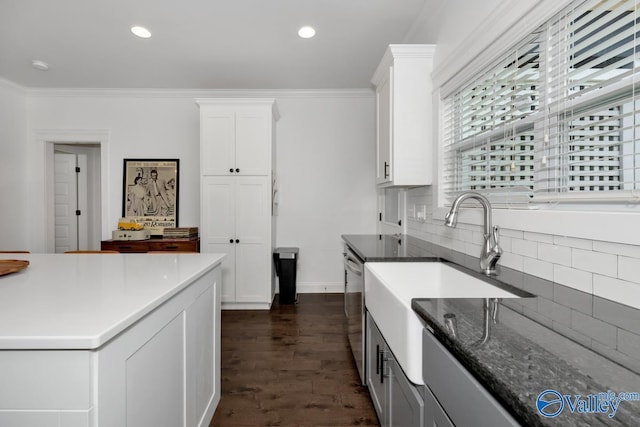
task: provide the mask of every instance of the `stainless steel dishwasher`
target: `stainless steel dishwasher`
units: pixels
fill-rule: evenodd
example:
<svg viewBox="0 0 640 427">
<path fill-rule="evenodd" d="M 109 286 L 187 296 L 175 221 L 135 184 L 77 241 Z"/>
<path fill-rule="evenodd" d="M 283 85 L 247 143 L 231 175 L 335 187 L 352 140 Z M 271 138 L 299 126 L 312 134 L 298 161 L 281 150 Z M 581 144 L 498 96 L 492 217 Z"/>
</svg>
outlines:
<svg viewBox="0 0 640 427">
<path fill-rule="evenodd" d="M 347 335 L 361 381 L 362 385 L 366 385 L 365 364 L 365 341 L 364 337 L 365 329 L 364 277 L 364 261 L 355 254 L 348 245 L 345 245 L 344 258 L 345 281 L 344 298 L 344 308 L 346 317 Z"/>
</svg>

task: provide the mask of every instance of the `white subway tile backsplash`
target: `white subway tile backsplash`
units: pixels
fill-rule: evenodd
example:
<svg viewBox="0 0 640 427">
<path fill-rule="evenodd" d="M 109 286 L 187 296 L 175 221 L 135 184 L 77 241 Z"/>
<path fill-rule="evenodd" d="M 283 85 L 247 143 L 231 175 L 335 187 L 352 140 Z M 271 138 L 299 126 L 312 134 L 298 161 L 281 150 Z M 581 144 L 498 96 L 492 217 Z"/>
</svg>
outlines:
<svg viewBox="0 0 640 427">
<path fill-rule="evenodd" d="M 457 251 L 459 252 L 466 253 L 466 243 L 462 241 L 458 240 L 454 240 L 456 241 L 450 242 L 453 244 L 449 245 L 452 249 Z"/>
<path fill-rule="evenodd" d="M 466 242 L 473 242 L 474 240 L 474 232 L 470 230 L 459 229 L 458 234 L 458 239 Z"/>
<path fill-rule="evenodd" d="M 603 276 L 596 274 L 593 276 L 594 282 L 594 294 L 604 298 L 637 308 L 640 308 L 640 284 L 612 278 L 607 276 Z"/>
<path fill-rule="evenodd" d="M 640 280 L 640 259 L 636 258 L 632 258 L 623 256 L 618 256 L 618 278 L 632 282 Z"/>
<path fill-rule="evenodd" d="M 640 354 L 640 336 L 627 331 L 622 329 L 618 329 L 618 350 L 623 353 L 630 356 L 635 357 Z"/>
<path fill-rule="evenodd" d="M 560 265 L 554 265 L 554 281 L 563 285 L 591 294 L 593 293 L 593 273 L 575 269 Z"/>
<path fill-rule="evenodd" d="M 617 256 L 609 254 L 578 249 L 573 248 L 572 251 L 572 267 L 579 269 L 612 277 L 617 277 Z"/>
<path fill-rule="evenodd" d="M 553 235 L 547 234 L 538 233 L 530 232 L 524 232 L 524 240 L 534 241 L 538 242 L 549 243 L 549 244 L 553 243 Z"/>
<path fill-rule="evenodd" d="M 564 236 L 554 236 L 553 240 L 554 244 L 561 246 L 565 246 L 587 250 L 593 250 L 593 241 L 591 240 L 570 237 Z"/>
<path fill-rule="evenodd" d="M 527 232 L 511 228 L 501 228 L 499 232 L 503 254 L 499 262 L 501 266 L 524 272 L 549 280 L 553 280 L 572 289 L 640 308 L 640 245 L 632 245 L 540 233 Z M 433 190 L 429 186 L 407 190 L 408 205 L 426 205 L 428 212 L 424 223 L 408 221 L 409 234 L 474 257 L 479 257 L 482 238 L 482 226 L 461 223 L 454 229 L 443 226 L 442 221 L 433 219 Z"/>
<path fill-rule="evenodd" d="M 538 243 L 536 242 L 524 240 L 514 239 L 512 241 L 512 251 L 516 254 L 522 255 L 526 257 L 534 258 L 538 258 Z"/>
<path fill-rule="evenodd" d="M 528 274 L 529 274 L 548 280 L 553 280 L 553 275 L 554 271 L 552 263 L 528 257 L 523 257 L 523 271 Z"/>
<path fill-rule="evenodd" d="M 572 254 L 572 248 L 567 247 L 544 243 L 538 243 L 538 259 L 550 262 L 567 266 L 571 266 Z"/>
<path fill-rule="evenodd" d="M 518 239 L 524 239 L 524 232 L 519 230 L 515 230 L 503 228 L 500 228 L 499 232 L 501 237 L 502 236 L 506 236 Z"/>
<path fill-rule="evenodd" d="M 477 245 L 471 242 L 465 242 L 464 246 L 464 250 L 463 252 L 468 255 L 476 257 L 480 257 L 479 256 L 482 250 L 482 246 L 481 245 Z"/>
<path fill-rule="evenodd" d="M 552 301 L 545 298 L 538 298 L 538 312 L 545 316 L 550 318 L 554 321 L 559 322 L 566 325 L 570 324 L 571 318 L 571 309 L 565 306 Z"/>
<path fill-rule="evenodd" d="M 571 311 L 571 329 L 577 331 L 593 338 L 611 348 L 615 348 L 617 341 L 616 327 L 600 320 L 576 311 Z"/>
<path fill-rule="evenodd" d="M 512 252 L 512 240 L 514 240 L 510 237 L 500 236 L 499 240 L 499 244 L 505 253 L 508 252 Z"/>
<path fill-rule="evenodd" d="M 593 241 L 593 250 L 599 252 L 636 258 L 640 258 L 640 246 L 631 245 L 608 242 L 598 241 Z"/>
<path fill-rule="evenodd" d="M 506 267 L 521 271 L 523 270 L 523 256 L 509 252 L 504 252 L 501 257 L 499 261 L 499 265 L 502 265 Z"/>
</svg>

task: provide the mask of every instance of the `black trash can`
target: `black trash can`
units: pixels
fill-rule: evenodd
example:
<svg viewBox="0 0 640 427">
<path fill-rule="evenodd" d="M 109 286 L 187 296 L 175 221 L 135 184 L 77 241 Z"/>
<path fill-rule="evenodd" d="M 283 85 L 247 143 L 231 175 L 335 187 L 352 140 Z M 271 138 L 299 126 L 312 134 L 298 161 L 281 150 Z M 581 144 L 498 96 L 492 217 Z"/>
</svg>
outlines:
<svg viewBox="0 0 640 427">
<path fill-rule="evenodd" d="M 297 298 L 296 287 L 297 257 L 298 259 L 299 248 L 295 247 L 281 247 L 274 250 L 273 257 L 277 276 L 279 277 L 279 302 L 282 304 L 294 304 Z"/>
</svg>

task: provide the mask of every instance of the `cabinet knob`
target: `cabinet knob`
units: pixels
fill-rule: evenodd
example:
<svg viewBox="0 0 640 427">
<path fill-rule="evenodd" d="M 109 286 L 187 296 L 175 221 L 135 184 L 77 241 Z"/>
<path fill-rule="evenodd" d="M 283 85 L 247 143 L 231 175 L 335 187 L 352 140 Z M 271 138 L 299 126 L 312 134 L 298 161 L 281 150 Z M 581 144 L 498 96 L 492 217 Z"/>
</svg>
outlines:
<svg viewBox="0 0 640 427">
<path fill-rule="evenodd" d="M 238 169 L 237 167 L 235 170 L 236 173 L 239 173 L 240 171 L 239 167 Z"/>
<path fill-rule="evenodd" d="M 234 243 L 234 240 L 233 239 L 229 239 L 229 243 Z"/>
<path fill-rule="evenodd" d="M 233 168 L 230 168 L 229 171 L 231 173 L 235 172 L 234 171 Z"/>
<path fill-rule="evenodd" d="M 239 243 L 240 241 L 241 240 L 237 239 L 236 238 L 235 243 Z"/>
</svg>

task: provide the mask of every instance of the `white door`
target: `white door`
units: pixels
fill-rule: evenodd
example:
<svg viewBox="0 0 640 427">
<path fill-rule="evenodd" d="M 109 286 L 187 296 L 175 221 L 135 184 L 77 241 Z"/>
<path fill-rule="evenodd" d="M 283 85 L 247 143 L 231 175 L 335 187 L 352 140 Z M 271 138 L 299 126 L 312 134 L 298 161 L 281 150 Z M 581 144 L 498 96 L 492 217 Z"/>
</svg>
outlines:
<svg viewBox="0 0 640 427">
<path fill-rule="evenodd" d="M 61 253 L 68 250 L 78 250 L 78 221 L 76 213 L 77 207 L 77 191 L 76 154 L 55 153 L 54 157 L 55 195 L 54 209 L 55 215 L 55 253 Z"/>
</svg>

